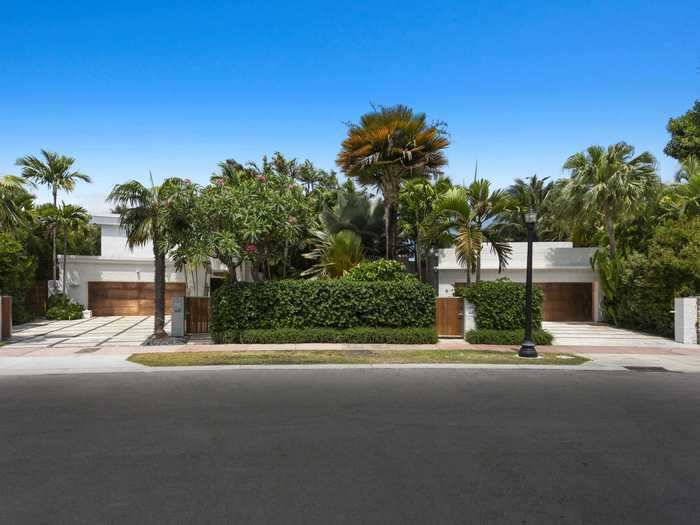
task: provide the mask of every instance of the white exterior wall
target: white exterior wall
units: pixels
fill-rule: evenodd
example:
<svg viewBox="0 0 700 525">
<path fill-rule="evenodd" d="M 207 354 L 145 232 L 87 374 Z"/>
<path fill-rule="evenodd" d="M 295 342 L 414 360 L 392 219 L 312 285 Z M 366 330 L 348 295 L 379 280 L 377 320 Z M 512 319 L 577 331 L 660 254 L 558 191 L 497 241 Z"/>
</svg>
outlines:
<svg viewBox="0 0 700 525">
<path fill-rule="evenodd" d="M 597 274 L 590 266 L 590 259 L 597 248 L 573 248 L 572 242 L 538 242 L 533 244 L 533 283 L 593 283 L 593 318 L 601 321 L 601 295 L 599 291 L 599 280 Z M 515 282 L 525 282 L 527 262 L 527 242 L 511 243 L 512 253 L 508 266 L 499 275 L 497 257 L 491 253 L 489 245 L 485 245 L 482 252 L 482 262 L 481 279 L 486 281 L 507 278 Z M 454 248 L 439 250 L 437 272 L 438 270 L 438 296 L 451 298 L 454 294 L 454 284 L 466 282 L 466 269 L 457 263 Z"/>
<path fill-rule="evenodd" d="M 100 256 L 67 256 L 67 272 L 68 278 L 67 294 L 76 302 L 88 306 L 88 282 L 94 281 L 111 282 L 139 282 L 150 283 L 154 282 L 154 259 L 123 259 L 107 258 Z M 166 282 L 185 282 L 184 273 L 176 272 L 172 264 L 166 264 Z M 62 265 L 62 258 L 59 259 Z"/>
</svg>

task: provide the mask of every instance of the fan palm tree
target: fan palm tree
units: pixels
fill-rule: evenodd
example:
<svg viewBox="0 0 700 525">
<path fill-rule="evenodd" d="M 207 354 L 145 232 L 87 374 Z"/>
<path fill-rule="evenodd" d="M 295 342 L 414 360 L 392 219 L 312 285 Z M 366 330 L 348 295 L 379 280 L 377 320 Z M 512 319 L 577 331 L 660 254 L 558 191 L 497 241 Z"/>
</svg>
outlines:
<svg viewBox="0 0 700 525">
<path fill-rule="evenodd" d="M 689 156 L 688 158 L 681 162 L 681 168 L 676 172 L 675 178 L 677 182 L 686 182 L 695 177 L 700 178 L 700 159 L 694 156 Z"/>
<path fill-rule="evenodd" d="M 343 141 L 336 162 L 346 175 L 357 179 L 362 185 L 373 185 L 379 188 L 383 195 L 384 203 L 385 241 L 385 256 L 390 259 L 396 258 L 397 232 L 397 214 L 399 195 L 402 180 L 417 177 L 426 177 L 439 174 L 441 168 L 448 163 L 443 150 L 448 147 L 449 143 L 443 124 L 429 124 L 424 113 L 414 113 L 409 107 L 398 105 L 389 107 L 380 107 L 362 116 L 359 123 L 349 125 L 347 136 Z"/>
<path fill-rule="evenodd" d="M 615 227 L 618 222 L 623 220 L 650 195 L 654 192 L 659 183 L 656 173 L 655 158 L 648 151 L 636 156 L 634 148 L 623 142 L 604 147 L 592 146 L 585 151 L 570 156 L 564 164 L 563 168 L 570 171 L 571 177 L 566 186 L 566 194 L 571 205 L 570 212 L 574 216 L 578 213 L 601 217 L 607 234 L 609 252 L 612 259 L 616 259 L 617 247 L 615 235 Z"/>
<path fill-rule="evenodd" d="M 151 241 L 153 247 L 155 275 L 155 294 L 154 337 L 159 338 L 167 336 L 164 329 L 165 321 L 165 278 L 167 243 L 167 233 L 162 215 L 164 208 L 170 206 L 176 185 L 173 181 L 166 181 L 160 186 L 155 186 L 151 175 L 151 184 L 148 188 L 138 181 L 134 180 L 114 186 L 107 199 L 119 207 L 120 213 L 120 226 L 126 231 L 128 247 L 143 246 Z"/>
<path fill-rule="evenodd" d="M 490 242 L 490 250 L 497 255 L 499 266 L 499 273 L 507 266 L 512 250 L 508 242 L 503 241 L 498 230 L 491 225 L 485 226 L 485 220 L 488 216 L 488 207 L 478 200 L 479 194 L 483 200 L 484 193 L 472 195 L 467 188 L 456 187 L 447 191 L 437 202 L 435 208 L 437 212 L 443 214 L 447 219 L 445 226 L 447 230 L 453 232 L 457 259 L 459 263 L 466 267 L 467 273 L 467 284 L 471 284 L 471 274 L 480 264 L 480 260 L 483 242 Z M 481 203 L 481 209 L 474 207 L 472 202 Z M 480 280 L 480 271 L 477 276 Z M 480 184 L 481 190 L 485 189 Z"/>
<path fill-rule="evenodd" d="M 22 178 L 11 175 L 0 176 L 0 228 L 4 229 L 13 227 L 23 222 L 23 208 L 20 202 L 19 195 L 25 193 L 25 182 Z"/>
<path fill-rule="evenodd" d="M 48 186 L 52 194 L 52 201 L 54 208 L 57 207 L 58 191 L 72 192 L 75 187 L 77 181 L 92 182 L 89 176 L 73 169 L 75 159 L 42 149 L 41 153 L 42 159 L 32 155 L 28 155 L 17 160 L 16 165 L 22 168 L 21 173 L 24 178 L 35 184 Z M 57 261 L 56 248 L 56 234 L 55 229 L 52 235 L 52 249 L 53 281 L 56 282 L 56 265 Z"/>
<path fill-rule="evenodd" d="M 349 230 L 360 236 L 366 253 L 370 256 L 380 256 L 382 252 L 382 241 L 384 228 L 383 221 L 383 208 L 381 199 L 371 199 L 364 192 L 346 191 L 337 192 L 336 202 L 332 207 L 324 209 L 320 215 L 321 222 L 327 231 L 332 234 L 345 230 Z"/>
<path fill-rule="evenodd" d="M 316 246 L 311 252 L 304 254 L 305 258 L 317 261 L 314 265 L 300 275 L 329 278 L 340 278 L 344 273 L 364 260 L 364 252 L 361 239 L 357 234 L 349 230 L 343 230 L 333 235 L 323 231 L 316 232 Z"/>
</svg>

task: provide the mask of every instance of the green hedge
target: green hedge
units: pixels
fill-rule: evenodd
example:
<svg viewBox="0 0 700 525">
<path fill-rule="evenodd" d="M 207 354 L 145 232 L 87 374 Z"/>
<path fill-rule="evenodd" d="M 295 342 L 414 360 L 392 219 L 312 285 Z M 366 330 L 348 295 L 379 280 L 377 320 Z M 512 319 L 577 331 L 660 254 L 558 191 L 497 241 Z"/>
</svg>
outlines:
<svg viewBox="0 0 700 525">
<path fill-rule="evenodd" d="M 285 280 L 254 283 L 238 283 L 222 287 L 216 291 L 213 299 L 211 329 L 212 337 L 216 338 L 217 334 L 232 330 L 282 328 L 334 328 L 341 329 L 359 327 L 414 328 L 418 327 L 433 328 L 435 321 L 435 301 L 433 287 L 415 280 L 396 282 L 357 282 L 341 279 L 330 280 Z"/>
<path fill-rule="evenodd" d="M 232 330 L 216 333 L 213 338 L 215 343 L 275 344 L 308 343 L 357 343 L 366 344 L 377 343 L 400 344 L 427 344 L 436 343 L 438 339 L 436 331 L 432 328 L 381 328 L 360 327 L 347 329 L 317 328 L 304 329 L 292 328 Z"/>
<path fill-rule="evenodd" d="M 398 261 L 383 259 L 376 259 L 378 260 L 366 261 L 360 263 L 346 272 L 342 278 L 347 280 L 367 282 L 386 281 L 401 281 L 411 279 L 416 279 L 415 275 L 408 273 L 404 265 Z"/>
<path fill-rule="evenodd" d="M 464 288 L 455 290 L 455 295 L 463 297 L 475 307 L 477 329 L 506 330 L 511 330 L 524 328 L 525 322 L 524 306 L 525 302 L 525 288 L 523 284 L 513 282 L 507 279 L 501 279 L 494 281 L 483 281 Z M 542 319 L 542 305 L 544 296 L 542 290 L 533 286 L 533 327 L 540 328 Z"/>
<path fill-rule="evenodd" d="M 467 332 L 464 339 L 471 344 L 488 344 L 511 345 L 520 345 L 524 339 L 524 329 L 506 330 L 477 329 Z M 533 342 L 537 345 L 551 345 L 553 338 L 552 334 L 542 329 L 533 330 Z"/>
</svg>

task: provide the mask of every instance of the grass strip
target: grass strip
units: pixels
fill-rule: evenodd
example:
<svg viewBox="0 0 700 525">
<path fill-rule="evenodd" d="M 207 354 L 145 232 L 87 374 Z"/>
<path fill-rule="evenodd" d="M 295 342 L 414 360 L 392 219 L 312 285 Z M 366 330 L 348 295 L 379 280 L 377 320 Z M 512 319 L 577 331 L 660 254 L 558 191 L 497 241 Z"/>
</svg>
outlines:
<svg viewBox="0 0 700 525">
<path fill-rule="evenodd" d="M 539 359 L 520 359 L 515 352 L 471 350 L 372 351 L 368 350 L 334 350 L 332 351 L 260 351 L 238 352 L 184 352 L 162 353 L 137 353 L 130 356 L 128 361 L 152 367 L 175 366 L 228 365 L 281 365 L 304 364 L 411 364 L 434 363 L 500 364 L 561 365 L 579 365 L 589 360 L 579 355 L 543 353 Z"/>
</svg>

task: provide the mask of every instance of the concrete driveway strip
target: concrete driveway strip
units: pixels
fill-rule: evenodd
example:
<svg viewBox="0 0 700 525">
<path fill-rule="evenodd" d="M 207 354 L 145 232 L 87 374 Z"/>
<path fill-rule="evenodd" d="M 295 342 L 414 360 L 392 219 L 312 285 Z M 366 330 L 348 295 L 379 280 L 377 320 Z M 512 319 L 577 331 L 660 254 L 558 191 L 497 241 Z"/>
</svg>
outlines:
<svg viewBox="0 0 700 525">
<path fill-rule="evenodd" d="M 453 524 L 694 524 L 700 522 L 700 453 L 700 380 L 693 374 L 611 372 L 561 372 L 474 370 L 376 370 L 304 371 L 193 372 L 0 378 L 0 469 L 0 523 L 118 523 Z"/>
</svg>

